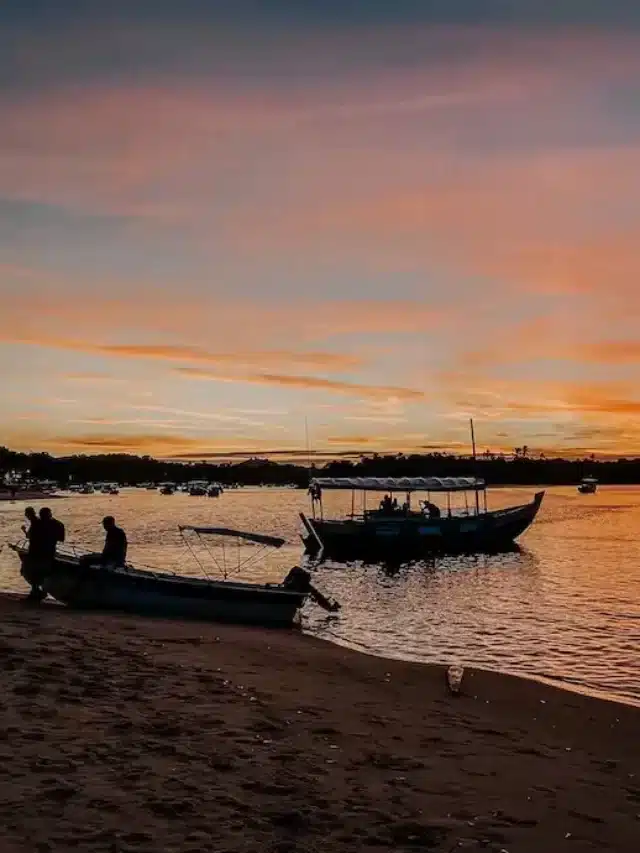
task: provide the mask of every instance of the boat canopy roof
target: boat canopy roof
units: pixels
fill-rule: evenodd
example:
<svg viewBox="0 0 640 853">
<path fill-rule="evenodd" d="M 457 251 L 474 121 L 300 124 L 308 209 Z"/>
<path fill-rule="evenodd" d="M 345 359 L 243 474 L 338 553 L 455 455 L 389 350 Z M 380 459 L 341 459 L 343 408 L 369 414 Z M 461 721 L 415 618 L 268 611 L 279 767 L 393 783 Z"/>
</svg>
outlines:
<svg viewBox="0 0 640 853">
<path fill-rule="evenodd" d="M 587 476 L 582 478 L 581 482 L 584 483 L 597 483 L 598 479 L 592 476 Z"/>
<path fill-rule="evenodd" d="M 472 477 L 424 477 L 390 478 L 357 477 L 353 478 L 316 478 L 311 481 L 311 486 L 323 489 L 341 489 L 388 492 L 394 491 L 411 492 L 419 491 L 438 492 L 447 492 L 484 490 L 486 485 L 484 480 Z"/>
<path fill-rule="evenodd" d="M 278 548 L 282 547 L 287 542 L 283 538 L 249 532 L 240 531 L 221 527 L 207 527 L 187 525 L 179 525 L 179 531 L 191 531 L 201 535 L 217 535 L 230 537 L 240 539 L 258 544 L 262 544 Z"/>
</svg>

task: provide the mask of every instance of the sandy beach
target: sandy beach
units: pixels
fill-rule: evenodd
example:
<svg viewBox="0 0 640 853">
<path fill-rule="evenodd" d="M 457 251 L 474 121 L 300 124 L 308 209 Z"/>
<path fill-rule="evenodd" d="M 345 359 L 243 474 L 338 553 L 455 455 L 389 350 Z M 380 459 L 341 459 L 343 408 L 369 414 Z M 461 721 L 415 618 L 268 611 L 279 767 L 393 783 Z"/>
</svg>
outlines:
<svg viewBox="0 0 640 853">
<path fill-rule="evenodd" d="M 467 669 L 461 697 L 448 694 L 443 668 L 397 662 L 362 655 L 291 632 L 287 633 L 69 612 L 55 605 L 29 606 L 14 596 L 0 595 L 0 834 L 6 850 L 25 851 L 279 851 L 485 850 L 524 853 L 634 850 L 640 833 L 640 710 L 513 678 Z"/>
</svg>

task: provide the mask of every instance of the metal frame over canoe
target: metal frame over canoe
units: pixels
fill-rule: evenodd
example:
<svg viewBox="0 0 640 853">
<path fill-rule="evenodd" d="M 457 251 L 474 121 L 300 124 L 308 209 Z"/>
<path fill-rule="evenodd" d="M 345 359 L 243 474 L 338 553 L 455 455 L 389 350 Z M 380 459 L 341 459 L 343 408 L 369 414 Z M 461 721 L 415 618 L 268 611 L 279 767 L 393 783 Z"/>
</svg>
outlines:
<svg viewBox="0 0 640 853">
<path fill-rule="evenodd" d="M 214 535 L 225 536 L 258 544 L 279 548 L 286 544 L 286 540 L 278 537 L 237 530 L 223 527 L 216 527 L 185 525 L 180 525 L 178 528 L 180 532 L 189 531 L 202 535 Z"/>
</svg>

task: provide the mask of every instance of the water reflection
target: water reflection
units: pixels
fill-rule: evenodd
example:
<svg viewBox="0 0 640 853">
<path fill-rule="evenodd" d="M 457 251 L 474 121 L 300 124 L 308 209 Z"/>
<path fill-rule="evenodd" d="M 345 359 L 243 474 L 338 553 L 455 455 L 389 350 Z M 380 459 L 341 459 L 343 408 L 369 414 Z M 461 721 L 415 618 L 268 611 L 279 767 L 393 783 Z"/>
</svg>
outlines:
<svg viewBox="0 0 640 853">
<path fill-rule="evenodd" d="M 509 553 L 441 557 L 376 565 L 359 562 L 310 561 L 302 556 L 297 513 L 306 508 L 305 492 L 280 490 L 241 490 L 227 493 L 217 501 L 183 495 L 168 497 L 132 490 L 113 497 L 99 495 L 58 500 L 54 511 L 66 522 L 68 538 L 94 549 L 102 543 L 101 517 L 112 513 L 128 532 L 132 560 L 185 574 L 200 573 L 176 530 L 179 524 L 216 524 L 281 535 L 291 544 L 247 570 L 246 580 L 279 581 L 296 562 L 312 566 L 317 586 L 344 605 L 337 619 L 311 607 L 305 615 L 305 629 L 326 639 L 377 654 L 408 659 L 445 662 L 457 657 L 466 664 L 555 680 L 639 703 L 640 603 L 640 488 L 602 488 L 595 495 L 581 496 L 573 489 L 550 489 L 536 521 L 521 541 L 522 546 Z M 19 533 L 24 505 L 0 504 L 0 542 Z M 0 555 L 0 588 L 23 589 L 14 557 L 6 548 Z M 522 503 L 532 490 L 493 490 L 491 506 Z M 218 557 L 235 577 L 235 555 L 229 550 Z"/>
</svg>

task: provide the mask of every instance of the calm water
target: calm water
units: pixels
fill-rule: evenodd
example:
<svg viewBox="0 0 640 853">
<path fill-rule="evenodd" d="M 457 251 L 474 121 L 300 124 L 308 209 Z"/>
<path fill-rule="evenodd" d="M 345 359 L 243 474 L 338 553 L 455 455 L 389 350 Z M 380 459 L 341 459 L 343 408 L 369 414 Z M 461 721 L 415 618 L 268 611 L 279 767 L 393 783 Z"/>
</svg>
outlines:
<svg viewBox="0 0 640 853">
<path fill-rule="evenodd" d="M 562 682 L 568 687 L 640 704 L 640 487 L 602 487 L 596 495 L 580 496 L 573 487 L 548 489 L 539 517 L 521 540 L 522 552 L 498 556 L 447 558 L 388 569 L 379 566 L 327 564 L 314 567 L 318 587 L 339 600 L 344 607 L 337 618 L 311 608 L 303 620 L 308 631 L 329 640 L 380 655 L 421 661 L 448 662 L 456 658 L 469 665 Z M 274 489 L 228 491 L 218 500 L 176 494 L 170 497 L 139 490 L 126 490 L 116 497 L 77 496 L 49 502 L 66 525 L 68 539 L 92 548 L 102 547 L 101 517 L 113 513 L 129 533 L 131 561 L 192 574 L 203 573 L 177 533 L 177 524 L 218 524 L 283 535 L 291 544 L 255 565 L 238 566 L 239 558 L 258 556 L 253 548 L 200 549 L 195 553 L 205 572 L 219 576 L 226 566 L 229 576 L 261 581 L 281 579 L 290 565 L 301 561 L 298 510 L 308 510 L 305 491 Z M 0 543 L 18 535 L 25 504 L 0 503 Z M 0 555 L 0 589 L 24 590 L 14 554 L 6 549 Z M 491 507 L 526 501 L 535 489 L 495 489 L 490 496 Z M 337 509 L 347 509 L 347 495 L 331 495 Z"/>
</svg>

